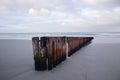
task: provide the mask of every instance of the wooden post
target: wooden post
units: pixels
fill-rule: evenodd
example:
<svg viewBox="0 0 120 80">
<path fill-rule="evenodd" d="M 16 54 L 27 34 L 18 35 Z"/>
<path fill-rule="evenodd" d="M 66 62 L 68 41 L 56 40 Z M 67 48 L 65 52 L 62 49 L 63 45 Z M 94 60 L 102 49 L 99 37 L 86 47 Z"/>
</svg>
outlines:
<svg viewBox="0 0 120 80">
<path fill-rule="evenodd" d="M 53 51 L 52 49 L 53 57 L 53 67 L 56 67 L 56 61 L 57 57 L 56 50 L 56 38 L 54 38 L 54 42 L 52 43 Z"/>
<path fill-rule="evenodd" d="M 32 40 L 33 49 L 34 59 L 35 66 L 35 70 L 41 70 L 40 66 L 41 67 L 40 59 L 39 46 L 39 37 L 33 37 Z"/>
<path fill-rule="evenodd" d="M 46 62 L 47 58 L 47 49 L 46 44 L 47 40 L 46 39 L 48 38 L 44 37 L 41 37 L 41 45 L 38 46 L 42 48 L 38 50 L 41 50 L 39 51 L 41 54 L 41 70 L 46 70 L 47 68 L 47 60 Z"/>
<path fill-rule="evenodd" d="M 52 47 L 53 49 L 52 43 L 52 39 L 53 38 L 49 37 L 48 42 L 49 46 L 48 59 L 48 70 L 51 70 L 53 67 L 53 58 Z"/>
</svg>

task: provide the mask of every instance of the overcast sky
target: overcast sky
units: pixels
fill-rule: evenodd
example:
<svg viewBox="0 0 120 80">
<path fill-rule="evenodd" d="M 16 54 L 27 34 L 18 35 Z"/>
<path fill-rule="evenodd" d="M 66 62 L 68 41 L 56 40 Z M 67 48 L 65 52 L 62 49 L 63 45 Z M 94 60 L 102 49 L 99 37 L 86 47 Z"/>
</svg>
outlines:
<svg viewBox="0 0 120 80">
<path fill-rule="evenodd" d="M 0 0 L 0 33 L 18 32 L 120 32 L 120 0 Z"/>
</svg>

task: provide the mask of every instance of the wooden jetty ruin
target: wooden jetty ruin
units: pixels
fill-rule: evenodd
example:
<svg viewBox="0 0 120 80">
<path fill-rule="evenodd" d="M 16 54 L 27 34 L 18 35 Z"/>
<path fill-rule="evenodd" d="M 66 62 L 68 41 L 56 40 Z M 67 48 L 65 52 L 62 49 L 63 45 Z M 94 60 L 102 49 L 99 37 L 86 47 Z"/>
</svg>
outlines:
<svg viewBox="0 0 120 80">
<path fill-rule="evenodd" d="M 34 56 L 35 70 L 48 70 L 46 69 L 50 70 L 55 67 L 63 61 L 67 59 L 67 57 L 69 57 L 82 47 L 90 42 L 92 42 L 90 41 L 94 38 L 92 37 L 68 37 L 62 36 L 64 37 L 39 37 L 41 38 L 37 37 L 33 37 L 32 39 L 33 49 Z"/>
</svg>

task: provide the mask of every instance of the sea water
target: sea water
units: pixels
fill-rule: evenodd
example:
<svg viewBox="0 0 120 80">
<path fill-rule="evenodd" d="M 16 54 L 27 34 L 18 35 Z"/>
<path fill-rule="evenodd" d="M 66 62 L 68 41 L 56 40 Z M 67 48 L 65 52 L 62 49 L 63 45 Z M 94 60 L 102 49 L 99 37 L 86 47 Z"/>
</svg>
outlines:
<svg viewBox="0 0 120 80">
<path fill-rule="evenodd" d="M 48 32 L 44 33 L 45 32 L 41 33 L 0 33 L 0 39 L 26 39 L 31 40 L 32 37 L 36 37 L 49 36 L 63 36 L 76 37 L 76 36 L 79 37 L 92 37 L 90 36 L 95 37 L 120 37 L 120 33 L 104 33 L 90 32 L 60 32 L 46 33 Z"/>
</svg>

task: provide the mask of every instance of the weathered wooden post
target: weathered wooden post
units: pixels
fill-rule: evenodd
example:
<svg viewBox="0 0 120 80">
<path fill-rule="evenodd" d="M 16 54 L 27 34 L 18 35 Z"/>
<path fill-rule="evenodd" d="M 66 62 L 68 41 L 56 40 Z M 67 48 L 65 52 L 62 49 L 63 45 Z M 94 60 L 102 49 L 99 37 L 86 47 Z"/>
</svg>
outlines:
<svg viewBox="0 0 120 80">
<path fill-rule="evenodd" d="M 53 41 L 51 37 L 49 37 L 48 40 L 49 47 L 48 56 L 48 70 L 51 70 L 53 67 L 53 52 L 52 54 L 53 50 L 52 51 L 53 48 L 52 43 Z"/>
<path fill-rule="evenodd" d="M 35 70 L 41 70 L 40 55 L 39 50 L 39 37 L 33 37 L 32 39 L 33 51 L 34 58 Z"/>
<path fill-rule="evenodd" d="M 66 50 L 66 58 L 68 58 L 68 53 L 69 47 L 67 46 L 69 46 L 68 42 L 68 38 L 66 36 L 65 40 Z"/>
<path fill-rule="evenodd" d="M 57 57 L 56 50 L 56 38 L 55 36 L 54 41 L 52 44 L 53 50 L 52 49 L 53 57 L 53 67 L 56 67 L 56 61 Z"/>
<path fill-rule="evenodd" d="M 46 42 L 46 37 L 42 37 L 40 38 L 41 40 L 40 39 L 41 42 L 39 46 L 40 47 L 39 51 L 41 55 L 41 70 L 46 70 L 47 68 L 47 60 L 46 62 L 47 58 L 47 49 L 46 44 L 47 40 Z"/>
<path fill-rule="evenodd" d="M 33 37 L 32 40 L 33 48 L 34 58 L 35 66 L 35 70 L 46 70 L 47 68 L 46 57 L 47 59 L 46 55 L 47 57 L 47 53 L 46 48 L 47 50 L 46 45 L 46 41 L 44 37 L 41 37 L 41 40 L 39 40 L 39 37 Z"/>
<path fill-rule="evenodd" d="M 57 38 L 57 60 L 56 64 L 57 66 L 60 62 L 60 41 L 58 37 Z"/>
<path fill-rule="evenodd" d="M 62 60 L 63 62 L 66 58 L 66 48 L 67 50 L 66 45 L 66 37 L 62 37 Z"/>
<path fill-rule="evenodd" d="M 80 48 L 83 46 L 84 42 L 84 38 L 82 36 L 79 40 L 79 44 Z"/>
</svg>

